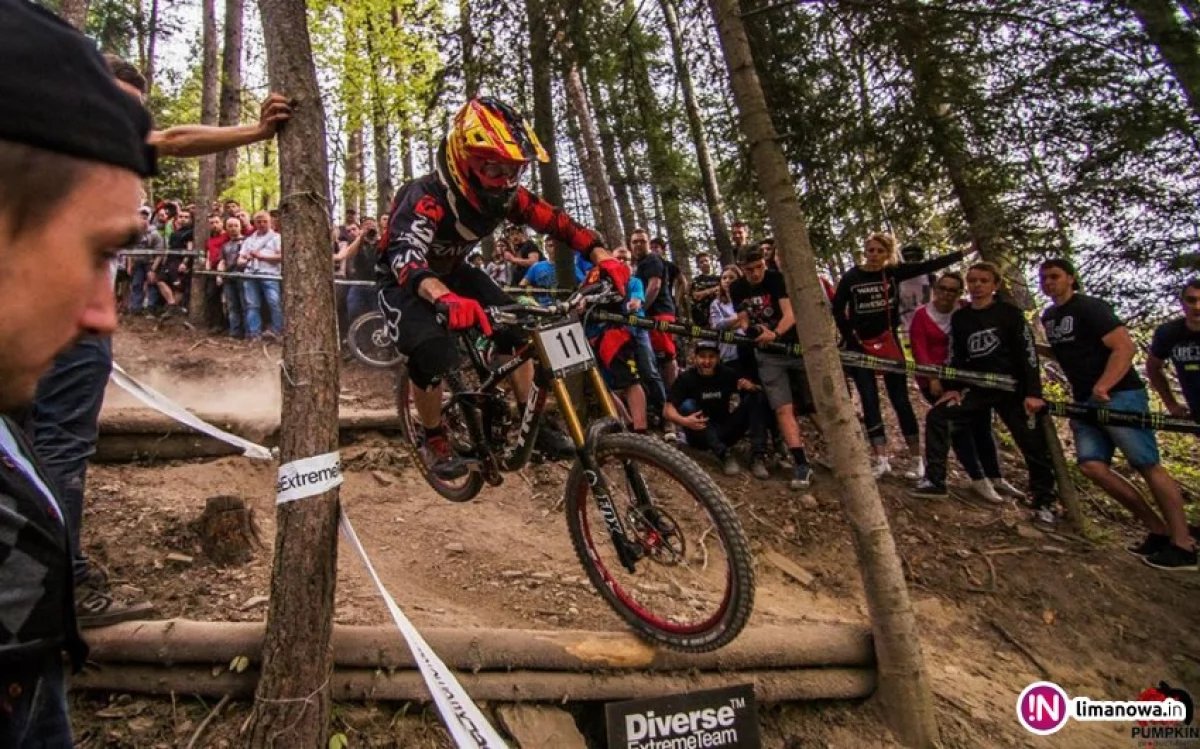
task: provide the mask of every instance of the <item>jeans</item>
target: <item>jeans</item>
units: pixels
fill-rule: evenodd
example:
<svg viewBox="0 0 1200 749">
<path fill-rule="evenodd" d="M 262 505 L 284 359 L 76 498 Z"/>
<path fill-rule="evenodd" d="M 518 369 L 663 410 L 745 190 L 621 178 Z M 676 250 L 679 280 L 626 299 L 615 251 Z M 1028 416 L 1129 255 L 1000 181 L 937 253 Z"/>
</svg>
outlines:
<svg viewBox="0 0 1200 749">
<path fill-rule="evenodd" d="M 346 303 L 348 324 L 351 324 L 361 316 L 375 310 L 377 305 L 376 295 L 374 287 L 360 286 L 349 286 L 347 292 Z"/>
<path fill-rule="evenodd" d="M 1078 419 L 1071 419 L 1070 424 L 1074 436 L 1078 463 L 1099 462 L 1110 465 L 1116 449 L 1120 449 L 1131 466 L 1137 469 L 1150 468 L 1161 462 L 1155 431 L 1147 429 L 1101 425 Z M 1131 390 L 1119 391 L 1110 393 L 1110 402 L 1104 403 L 1093 397 L 1083 403 L 1087 406 L 1122 411 L 1145 413 L 1149 412 L 1148 392 L 1144 387 Z"/>
<path fill-rule="evenodd" d="M 656 363 L 656 356 L 652 349 L 649 333 L 646 329 L 630 329 L 636 345 L 636 364 L 640 380 L 646 393 L 648 407 L 650 412 L 661 416 L 663 407 L 666 401 L 666 390 Z"/>
<path fill-rule="evenodd" d="M 69 535 L 75 580 L 80 582 L 88 573 L 88 563 L 81 550 L 81 526 L 88 459 L 95 454 L 100 414 L 106 387 L 113 363 L 111 341 L 108 337 L 84 336 L 75 346 L 59 355 L 50 370 L 38 383 L 31 419 L 34 450 L 53 483 L 64 513 Z"/>
<path fill-rule="evenodd" d="M 23 677 L 7 673 L 0 675 L 0 747 L 7 749 L 70 749 L 74 746 L 70 726 L 62 661 L 60 653 L 54 653 L 40 670 Z"/>
<path fill-rule="evenodd" d="M 210 330 L 226 330 L 226 323 L 222 305 L 223 287 L 216 284 L 217 277 L 204 276 L 205 324 Z M 233 279 L 226 279 L 227 283 Z"/>
<path fill-rule="evenodd" d="M 718 421 L 710 417 L 704 430 L 682 429 L 685 440 L 689 446 L 699 449 L 709 449 L 720 457 L 748 433 L 751 441 L 751 453 L 754 458 L 764 457 L 768 452 L 767 427 L 771 415 L 766 405 L 765 397 L 761 391 L 739 392 L 739 405 L 724 420 Z M 681 415 L 687 416 L 702 410 L 694 400 L 689 399 L 683 402 L 678 410 Z"/>
<path fill-rule="evenodd" d="M 226 304 L 226 310 L 229 326 L 229 335 L 234 338 L 243 338 L 245 334 L 244 321 L 242 280 L 233 278 L 224 278 L 223 293 Z"/>
<path fill-rule="evenodd" d="M 131 265 L 130 282 L 130 289 L 128 311 L 134 313 L 142 311 L 145 306 L 145 299 L 147 276 L 149 269 L 149 263 L 144 260 L 134 260 Z"/>
<path fill-rule="evenodd" d="M 960 405 L 945 403 L 930 410 L 926 418 L 925 477 L 935 485 L 944 488 L 950 437 L 953 430 L 965 428 L 981 412 L 995 411 L 1008 429 L 1022 454 L 1029 472 L 1029 482 L 1035 508 L 1048 508 L 1053 504 L 1057 496 L 1055 471 L 1051 460 L 1043 423 L 1046 415 L 1041 413 L 1031 420 L 1024 408 L 1023 398 L 1013 393 L 981 388 L 967 389 Z"/>
<path fill-rule="evenodd" d="M 868 439 L 873 446 L 880 446 L 888 444 L 882 416 L 878 385 L 875 371 L 856 367 L 850 370 L 862 403 Z M 898 373 L 884 373 L 883 378 L 888 396 L 898 420 L 902 435 L 906 438 L 914 438 L 919 436 L 919 425 L 908 397 L 906 376 Z"/>
<path fill-rule="evenodd" d="M 1000 479 L 1002 475 L 998 460 L 998 454 L 995 442 L 992 423 L 992 413 L 990 409 L 979 409 L 962 428 L 956 428 L 951 431 L 951 445 L 958 460 L 972 480 L 991 479 Z M 931 406 L 938 400 L 926 386 L 921 386 L 921 393 Z"/>
<path fill-rule="evenodd" d="M 263 329 L 261 310 L 264 300 L 269 310 L 270 318 L 270 331 L 278 336 L 282 334 L 283 326 L 283 318 L 280 280 L 276 278 L 243 279 L 243 294 L 247 337 L 254 338 L 261 336 Z"/>
</svg>

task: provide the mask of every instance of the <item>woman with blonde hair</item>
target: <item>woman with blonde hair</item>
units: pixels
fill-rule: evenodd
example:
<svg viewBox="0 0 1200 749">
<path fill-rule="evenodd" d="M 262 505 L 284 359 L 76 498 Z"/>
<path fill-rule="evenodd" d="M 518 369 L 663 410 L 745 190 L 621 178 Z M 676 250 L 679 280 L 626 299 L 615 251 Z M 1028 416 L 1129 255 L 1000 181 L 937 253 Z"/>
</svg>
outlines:
<svg viewBox="0 0 1200 749">
<path fill-rule="evenodd" d="M 876 232 L 865 240 L 862 263 L 848 271 L 839 281 L 832 304 L 834 319 L 841 332 L 848 351 L 900 361 L 905 358 L 899 343 L 898 327 L 900 323 L 898 284 L 905 280 L 943 269 L 963 259 L 963 252 L 955 252 L 918 263 L 899 263 L 896 238 L 890 234 Z M 878 478 L 890 472 L 886 433 L 882 417 L 879 390 L 875 371 L 853 366 L 850 371 L 861 399 L 868 438 L 874 451 L 873 474 Z M 917 467 L 905 476 L 911 479 L 919 479 L 925 473 L 920 450 L 920 428 L 908 396 L 907 376 L 901 373 L 883 373 L 884 385 L 910 453 L 917 458 Z"/>
</svg>

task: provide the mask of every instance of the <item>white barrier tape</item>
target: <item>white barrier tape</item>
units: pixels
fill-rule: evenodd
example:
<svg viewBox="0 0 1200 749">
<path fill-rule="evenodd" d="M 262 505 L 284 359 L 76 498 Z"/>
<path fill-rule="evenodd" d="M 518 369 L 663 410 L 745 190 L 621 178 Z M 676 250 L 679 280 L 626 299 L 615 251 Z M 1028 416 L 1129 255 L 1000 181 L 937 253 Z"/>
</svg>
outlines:
<svg viewBox="0 0 1200 749">
<path fill-rule="evenodd" d="M 470 749 L 508 749 L 506 745 L 480 711 L 450 670 L 435 653 L 404 614 L 379 578 L 344 510 L 339 515 L 339 525 L 344 537 L 358 554 L 412 653 L 445 725 L 458 746 Z M 112 379 L 125 390 L 156 410 L 201 432 L 243 449 L 245 457 L 270 460 L 273 456 L 269 449 L 222 430 L 202 420 L 164 395 L 136 381 L 114 363 Z M 277 488 L 277 504 L 325 492 L 343 482 L 339 454 L 334 452 L 289 463 L 280 467 Z M 303 482 L 295 484 L 291 477 L 304 477 Z M 283 486 L 285 475 L 289 477 L 287 486 Z"/>
<path fill-rule="evenodd" d="M 430 647 L 398 606 L 379 578 L 346 514 L 341 512 L 340 527 L 345 540 L 355 549 L 384 600 L 394 621 L 407 643 L 446 726 L 458 747 L 468 747 L 472 749 L 507 749 L 507 745 L 499 736 L 448 668 Z"/>
<path fill-rule="evenodd" d="M 254 459 L 269 460 L 273 458 L 271 451 L 267 448 L 220 429 L 199 418 L 171 399 L 128 375 L 118 364 L 114 363 L 110 378 L 121 388 L 152 408 L 202 433 L 241 449 L 246 457 Z"/>
<path fill-rule="evenodd" d="M 343 483 L 342 468 L 339 451 L 329 453 L 293 461 L 279 467 L 276 490 L 277 494 L 276 504 L 280 505 L 325 493 Z"/>
</svg>

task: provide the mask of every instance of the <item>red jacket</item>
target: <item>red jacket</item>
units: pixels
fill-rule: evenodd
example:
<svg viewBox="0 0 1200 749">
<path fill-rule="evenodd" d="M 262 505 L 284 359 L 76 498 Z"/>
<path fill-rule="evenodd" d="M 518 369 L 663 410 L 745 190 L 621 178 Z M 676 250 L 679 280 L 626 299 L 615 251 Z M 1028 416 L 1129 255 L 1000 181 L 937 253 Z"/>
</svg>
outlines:
<svg viewBox="0 0 1200 749">
<path fill-rule="evenodd" d="M 926 305 L 921 305 L 914 314 L 909 333 L 914 361 L 918 364 L 944 366 L 949 361 L 950 347 L 950 336 L 943 331 L 929 315 Z M 927 386 L 928 378 L 917 377 L 918 385 Z"/>
</svg>

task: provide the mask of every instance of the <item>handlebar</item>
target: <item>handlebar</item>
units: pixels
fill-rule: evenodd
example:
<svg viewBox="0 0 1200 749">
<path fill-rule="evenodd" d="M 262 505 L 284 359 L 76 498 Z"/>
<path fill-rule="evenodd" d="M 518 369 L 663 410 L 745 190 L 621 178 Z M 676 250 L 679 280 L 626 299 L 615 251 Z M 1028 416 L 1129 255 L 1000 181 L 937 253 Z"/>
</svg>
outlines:
<svg viewBox="0 0 1200 749">
<path fill-rule="evenodd" d="M 522 318 L 549 318 L 566 316 L 576 309 L 621 301 L 620 295 L 616 293 L 611 280 L 602 279 L 597 282 L 580 287 L 565 300 L 543 307 L 535 307 L 517 303 L 505 305 L 486 307 L 484 311 L 493 325 L 522 325 Z M 448 309 L 444 303 L 434 303 L 438 324 L 446 325 Z"/>
</svg>

